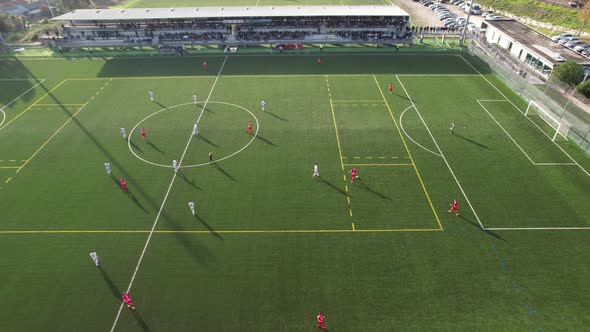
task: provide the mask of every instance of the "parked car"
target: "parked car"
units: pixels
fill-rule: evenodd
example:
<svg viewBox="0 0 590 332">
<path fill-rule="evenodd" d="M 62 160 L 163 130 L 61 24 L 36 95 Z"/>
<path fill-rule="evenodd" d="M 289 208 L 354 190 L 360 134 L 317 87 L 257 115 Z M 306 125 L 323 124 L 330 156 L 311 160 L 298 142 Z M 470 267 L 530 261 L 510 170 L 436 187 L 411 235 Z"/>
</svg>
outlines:
<svg viewBox="0 0 590 332">
<path fill-rule="evenodd" d="M 443 23 L 449 22 L 453 22 L 456 20 L 453 18 L 447 18 L 442 20 Z"/>
<path fill-rule="evenodd" d="M 555 36 L 551 38 L 553 42 L 557 42 L 562 39 L 567 37 L 571 37 L 575 36 L 571 33 L 562 33 L 562 34 Z"/>
<path fill-rule="evenodd" d="M 577 45 L 573 47 L 573 50 L 581 54 L 582 54 L 583 51 L 588 47 L 590 46 L 588 45 L 584 43 L 584 44 Z"/>
<path fill-rule="evenodd" d="M 569 48 L 572 48 L 576 46 L 582 45 L 586 45 L 587 44 L 583 41 L 579 40 L 573 40 L 569 42 L 568 42 L 563 46 L 565 46 Z"/>
<path fill-rule="evenodd" d="M 558 43 L 560 45 L 564 45 L 569 42 L 572 41 L 579 40 L 579 38 L 575 37 L 571 36 L 573 37 L 566 37 L 559 40 Z"/>
</svg>

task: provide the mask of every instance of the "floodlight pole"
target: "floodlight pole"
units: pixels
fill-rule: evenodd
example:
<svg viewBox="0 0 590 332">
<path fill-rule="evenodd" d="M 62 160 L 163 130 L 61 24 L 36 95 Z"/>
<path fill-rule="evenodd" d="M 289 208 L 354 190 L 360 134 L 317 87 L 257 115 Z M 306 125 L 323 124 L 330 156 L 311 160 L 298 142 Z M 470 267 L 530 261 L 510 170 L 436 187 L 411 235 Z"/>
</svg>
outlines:
<svg viewBox="0 0 590 332">
<path fill-rule="evenodd" d="M 462 47 L 465 39 L 467 28 L 469 24 L 469 20 L 473 9 L 474 0 L 471 0 L 467 17 L 459 42 L 459 47 Z"/>
</svg>

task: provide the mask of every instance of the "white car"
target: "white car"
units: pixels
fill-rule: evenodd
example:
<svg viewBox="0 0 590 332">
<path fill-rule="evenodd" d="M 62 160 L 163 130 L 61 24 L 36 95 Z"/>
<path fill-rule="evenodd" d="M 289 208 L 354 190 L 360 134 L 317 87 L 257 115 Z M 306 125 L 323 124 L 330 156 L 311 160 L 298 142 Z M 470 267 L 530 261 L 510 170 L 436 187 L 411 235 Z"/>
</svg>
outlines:
<svg viewBox="0 0 590 332">
<path fill-rule="evenodd" d="M 552 37 L 552 41 L 557 42 L 562 39 L 565 38 L 569 37 L 573 37 L 575 36 L 571 33 L 562 33 L 562 34 Z"/>
<path fill-rule="evenodd" d="M 572 47 L 583 45 L 587 46 L 585 42 L 580 40 L 573 40 L 575 41 L 571 41 L 565 44 L 565 46 L 569 48 L 574 48 Z"/>
<path fill-rule="evenodd" d="M 586 44 L 582 44 L 584 45 L 578 45 L 574 47 L 573 46 L 573 50 L 579 53 L 583 53 L 583 51 L 589 46 Z"/>
</svg>

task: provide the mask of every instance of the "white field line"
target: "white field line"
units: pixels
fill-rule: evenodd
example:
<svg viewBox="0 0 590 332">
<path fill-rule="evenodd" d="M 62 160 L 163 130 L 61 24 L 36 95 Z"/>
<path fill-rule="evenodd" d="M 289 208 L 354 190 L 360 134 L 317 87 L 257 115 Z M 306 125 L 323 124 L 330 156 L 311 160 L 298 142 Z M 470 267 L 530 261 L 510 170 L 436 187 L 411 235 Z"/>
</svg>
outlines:
<svg viewBox="0 0 590 332">
<path fill-rule="evenodd" d="M 477 100 L 478 103 L 484 110 L 492 119 L 512 141 L 524 155 L 534 166 L 535 162 L 532 159 L 516 141 L 506 130 L 493 116 L 483 105 L 480 101 L 481 100 Z"/>
<path fill-rule="evenodd" d="M 257 0 L 256 5 L 254 6 L 258 6 L 260 1 L 261 0 Z"/>
<path fill-rule="evenodd" d="M 39 79 L 0 79 L 0 81 L 39 81 Z M 41 79 L 41 81 L 45 81 L 47 79 Z"/>
<path fill-rule="evenodd" d="M 395 77 L 404 91 L 408 98 L 411 102 L 413 106 L 429 134 L 432 140 L 444 161 L 452 176 L 457 184 L 465 199 L 482 229 L 486 229 L 482 223 L 480 219 L 472 205 L 468 197 L 456 176 L 433 135 L 413 101 L 413 100 L 405 88 L 399 77 L 396 74 Z"/>
<path fill-rule="evenodd" d="M 7 104 L 0 108 L 0 112 L 2 112 L 3 116 L 3 118 L 1 122 L 0 121 L 0 126 L 1 128 L 4 122 L 5 122 L 6 116 L 4 110 L 4 108 L 8 107 L 30 91 L 37 87 L 37 86 L 41 84 L 46 80 L 44 79 L 43 79 L 40 81 L 32 87 L 24 92 L 16 98 Z"/>
<path fill-rule="evenodd" d="M 144 246 L 129 284 L 126 290 L 126 294 L 130 291 L 144 256 L 149 244 L 154 231 L 158 223 L 159 219 L 172 187 L 178 174 L 175 172 L 170 183 L 163 200 L 154 222 Z M 202 115 L 222 72 L 222 71 L 227 60 L 227 56 L 223 62 L 218 73 L 216 78 L 210 90 L 207 98 L 198 117 L 197 124 L 200 119 Z M 191 130 L 188 141 L 181 157 L 178 164 L 180 167 L 193 137 L 192 128 Z M 110 331 L 112 332 L 114 331 L 124 305 L 122 301 Z"/>
<path fill-rule="evenodd" d="M 535 163 L 535 166 L 577 166 L 577 164 L 575 163 Z"/>
<path fill-rule="evenodd" d="M 455 54 L 441 53 L 430 54 L 416 53 L 405 53 L 401 54 L 391 53 L 356 53 L 350 54 L 328 53 L 324 55 L 335 56 L 412 56 L 455 56 Z M 104 60 L 117 59 L 149 59 L 154 60 L 165 59 L 169 60 L 172 58 L 166 57 L 155 57 L 157 56 L 147 57 L 138 56 L 136 57 L 128 56 L 126 57 L 123 56 L 119 57 L 99 57 Z M 71 61 L 72 57 L 57 58 L 45 57 L 36 57 L 34 58 L 20 58 L 21 61 L 47 61 L 49 60 L 62 61 L 66 60 Z M 203 58 L 224 57 L 229 56 L 222 54 L 214 54 L 210 55 L 189 55 L 183 57 L 185 58 Z M 277 55 L 267 54 L 235 54 L 230 57 L 271 57 Z M 283 54 L 279 57 L 299 57 L 303 56 L 312 57 L 317 57 L 317 54 Z M 98 57 L 87 57 L 86 60 L 98 59 Z M 0 62 L 5 61 L 13 61 L 9 59 L 0 59 Z"/>
<path fill-rule="evenodd" d="M 402 131 L 409 140 L 423 149 L 437 156 L 442 157 L 440 154 L 433 151 L 423 146 L 417 142 L 411 137 L 408 135 L 403 126 L 403 116 L 407 110 L 414 107 L 415 106 L 411 105 L 403 111 L 400 115 L 399 121 L 400 123 L 400 127 Z"/>
<path fill-rule="evenodd" d="M 537 124 L 524 114 L 524 112 L 519 108 L 505 95 L 480 72 L 468 61 L 461 55 L 457 55 L 461 58 L 472 68 L 497 91 L 501 95 L 510 103 L 527 119 L 536 126 L 539 130 L 573 162 L 587 175 L 590 176 L 590 173 L 585 169 L 568 153 L 558 144 L 549 137 L 542 128 L 540 128 Z"/>
<path fill-rule="evenodd" d="M 590 230 L 590 227 L 496 227 L 492 228 L 486 228 L 486 230 L 497 231 L 504 231 L 533 230 Z"/>
</svg>

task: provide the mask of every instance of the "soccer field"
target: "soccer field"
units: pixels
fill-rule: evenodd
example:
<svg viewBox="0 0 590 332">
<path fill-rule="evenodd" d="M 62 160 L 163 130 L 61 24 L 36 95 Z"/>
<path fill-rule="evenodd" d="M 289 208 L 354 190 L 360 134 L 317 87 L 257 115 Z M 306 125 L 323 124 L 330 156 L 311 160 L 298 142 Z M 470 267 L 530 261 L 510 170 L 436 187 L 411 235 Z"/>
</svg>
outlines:
<svg viewBox="0 0 590 332">
<path fill-rule="evenodd" d="M 566 139 L 551 140 L 552 128 L 538 118 L 523 115 L 527 105 L 466 54 L 327 54 L 319 66 L 314 55 L 246 55 L 175 58 L 43 59 L 0 60 L 0 164 L 1 238 L 0 321 L 1 331 L 167 331 L 171 330 L 236 331 L 315 331 L 315 315 L 323 310 L 330 331 L 455 330 L 470 331 L 543 330 L 585 330 L 590 324 L 587 312 L 590 247 L 590 158 Z M 128 289 L 137 308 L 134 312 L 121 305 L 121 294 Z M 93 248 L 101 257 L 102 268 L 95 267 L 87 253 Z M 460 217 L 447 213 L 452 200 L 458 199 Z M 129 185 L 128 193 L 121 190 L 117 181 L 123 176 Z M 357 167 L 360 179 L 352 183 L 349 170 Z M 172 169 L 172 159 L 182 163 L 177 176 Z M 318 164 L 321 178 L 312 178 L 314 162 Z M 192 216 L 187 201 L 194 200 L 197 216 Z M 199 122 L 199 136 L 192 136 L 193 123 Z M 107 175 L 103 163 L 110 162 L 113 176 Z M 247 123 L 253 122 L 254 133 L 246 133 Z M 125 127 L 130 140 L 121 137 L 121 127 Z M 147 140 L 142 140 L 139 129 L 146 128 Z M 155 102 L 149 100 L 148 90 L 155 91 Z M 201 62 L 208 61 L 208 71 L 202 71 Z M 452 121 L 456 124 L 454 135 L 448 130 Z M 207 162 L 210 151 L 216 162 Z"/>
</svg>

